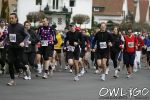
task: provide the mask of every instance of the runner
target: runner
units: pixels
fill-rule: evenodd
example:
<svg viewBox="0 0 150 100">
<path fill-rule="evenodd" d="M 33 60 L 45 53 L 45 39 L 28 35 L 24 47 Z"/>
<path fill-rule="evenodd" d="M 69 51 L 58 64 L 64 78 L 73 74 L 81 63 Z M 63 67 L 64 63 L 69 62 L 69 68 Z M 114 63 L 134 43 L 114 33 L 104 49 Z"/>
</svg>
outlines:
<svg viewBox="0 0 150 100">
<path fill-rule="evenodd" d="M 36 46 L 36 56 L 35 61 L 37 69 L 37 72 L 36 77 L 40 77 L 39 76 L 41 77 L 42 76 L 43 66 L 43 58 L 40 52 L 40 50 L 41 46 L 40 41 L 39 41 Z M 42 27 L 43 27 L 43 24 L 41 20 L 39 26 L 39 27 L 36 31 L 36 35 L 38 38 L 39 40 L 40 38 L 40 34 L 38 30 Z"/>
<path fill-rule="evenodd" d="M 62 51 L 61 53 L 63 42 L 62 35 L 59 30 L 58 32 L 57 30 L 56 35 L 57 43 L 58 44 L 54 45 L 54 48 L 56 52 L 55 60 L 56 58 L 56 66 L 58 61 L 59 67 L 60 65 L 60 70 L 59 71 L 63 70 L 62 69 L 62 65 L 61 61 L 62 63 L 61 59 L 61 55 Z"/>
<path fill-rule="evenodd" d="M 94 66 L 95 72 L 93 73 L 98 74 L 99 72 L 99 67 L 97 65 L 97 61 L 96 56 L 97 58 L 95 51 L 94 52 L 92 51 L 93 43 L 94 38 L 96 34 L 97 33 L 101 30 L 99 29 L 101 28 L 97 27 L 94 32 L 95 33 L 91 34 L 90 39 L 91 53 L 91 58 L 93 68 Z"/>
<path fill-rule="evenodd" d="M 87 33 L 86 35 L 86 30 L 83 29 L 82 32 L 83 40 L 84 44 L 79 47 L 81 47 L 81 51 L 79 59 L 80 68 L 80 72 L 79 76 L 83 76 L 85 72 L 85 70 L 87 67 L 85 61 L 85 55 L 88 49 L 87 46 L 89 41 L 88 40 Z"/>
<path fill-rule="evenodd" d="M 123 44 L 123 41 L 121 39 L 121 35 L 119 34 L 119 30 L 117 26 L 116 25 L 113 29 L 112 38 L 113 38 L 112 47 L 110 48 L 110 52 L 111 58 L 113 62 L 114 70 L 115 68 L 115 73 L 114 77 L 117 78 L 119 77 L 118 72 L 120 71 L 120 67 L 119 63 L 120 59 L 119 60 L 122 50 L 123 49 L 119 47 Z"/>
<path fill-rule="evenodd" d="M 66 48 L 64 44 L 63 47 L 63 52 L 65 65 L 65 70 L 69 69 L 69 67 L 66 54 Z M 63 45 L 66 37 L 66 35 L 69 31 L 69 28 L 66 27 L 63 34 Z M 70 69 L 71 74 L 72 73 L 72 69 Z"/>
<path fill-rule="evenodd" d="M 31 25 L 29 21 L 25 21 L 24 24 L 25 29 L 28 34 L 30 35 L 28 41 L 26 41 L 25 45 L 23 58 L 25 66 L 27 69 L 25 73 L 25 75 L 24 79 L 27 80 L 31 80 L 31 74 L 30 67 L 34 68 L 33 67 L 36 65 L 34 64 L 35 58 L 35 54 L 36 50 L 35 47 L 38 42 L 38 39 L 35 34 L 33 30 L 30 29 Z"/>
<path fill-rule="evenodd" d="M 0 21 L 0 62 L 1 66 L 0 70 L 0 74 L 4 74 L 5 69 L 4 71 L 5 67 L 4 69 L 5 66 L 6 58 L 6 47 L 3 42 L 5 41 L 3 40 L 7 37 L 6 36 L 8 33 L 7 27 L 5 25 L 5 21 L 6 20 L 2 19 Z"/>
<path fill-rule="evenodd" d="M 149 69 L 150 69 L 150 38 L 149 34 L 146 34 L 146 36 L 144 40 L 145 48 L 147 51 L 146 56 L 147 54 L 147 65 L 149 66 L 145 66 Z"/>
<path fill-rule="evenodd" d="M 107 24 L 103 22 L 102 24 L 101 22 L 100 31 L 97 33 L 96 33 L 93 43 L 93 48 L 92 46 L 93 51 L 96 51 L 97 59 L 97 64 L 101 69 L 102 67 L 102 71 L 101 80 L 105 81 L 103 80 L 105 80 L 106 68 L 106 64 L 109 54 L 109 46 L 112 46 L 112 42 L 111 44 L 112 40 L 111 35 L 107 32 L 106 27 L 107 29 L 106 25 Z M 97 47 L 94 46 L 96 45 Z"/>
<path fill-rule="evenodd" d="M 135 53 L 137 48 L 137 43 L 138 45 L 137 39 L 134 35 L 133 33 L 132 35 L 132 28 L 128 28 L 128 32 L 126 36 L 124 36 L 125 41 L 124 48 L 124 56 L 123 54 L 124 58 L 124 62 L 126 66 L 128 74 L 127 73 L 127 78 L 130 78 L 133 72 L 133 69 L 135 57 Z"/>
<path fill-rule="evenodd" d="M 50 60 L 49 62 L 49 57 L 52 57 L 53 56 L 54 44 L 56 40 L 55 35 L 55 31 L 51 26 L 50 28 L 48 18 L 44 17 L 42 21 L 43 21 L 43 26 L 39 28 L 38 33 L 39 33 L 41 48 L 39 49 L 39 53 L 43 56 L 44 62 L 44 66 L 43 64 L 44 68 L 44 72 L 43 79 L 47 79 L 48 78 L 49 66 Z"/>
<path fill-rule="evenodd" d="M 7 85 L 11 86 L 14 85 L 15 85 L 14 66 L 17 65 L 20 67 L 23 67 L 25 71 L 25 69 L 24 65 L 22 65 L 23 61 L 22 57 L 23 59 L 24 42 L 26 42 L 26 40 L 28 37 L 27 33 L 24 30 L 24 26 L 18 23 L 18 18 L 16 13 L 11 13 L 10 16 L 10 23 L 8 27 L 8 35 L 6 40 L 8 43 L 9 44 L 8 49 L 8 57 L 9 71 L 11 79 L 9 83 Z"/>
<path fill-rule="evenodd" d="M 74 81 L 78 81 L 79 79 L 79 63 L 80 49 L 80 45 L 81 45 L 83 44 L 82 39 L 83 41 L 82 36 L 82 34 L 81 33 L 76 31 L 74 26 L 72 25 L 70 25 L 70 31 L 66 34 L 65 43 L 64 42 L 67 51 L 67 55 L 68 63 L 70 66 L 71 67 L 73 68 L 73 66 L 75 70 L 75 74 Z"/>
<path fill-rule="evenodd" d="M 144 48 L 144 41 L 141 36 L 140 33 L 135 32 L 135 35 L 138 41 L 138 46 L 136 47 L 138 47 L 136 51 L 136 54 L 134 63 L 134 67 L 133 71 L 136 72 L 139 70 L 137 69 L 141 69 L 141 60 L 142 48 Z"/>
<path fill-rule="evenodd" d="M 51 27 L 53 31 L 52 37 L 51 37 L 53 40 L 53 44 L 51 44 L 51 53 L 49 55 L 49 62 L 50 60 L 49 67 L 50 75 L 52 76 L 54 71 L 56 70 L 56 61 L 55 57 L 56 55 L 56 51 L 54 49 L 54 45 L 55 45 L 57 41 L 56 36 L 56 30 L 57 32 L 56 27 L 57 27 L 54 23 Z M 48 74 L 49 76 L 49 73 Z"/>
</svg>

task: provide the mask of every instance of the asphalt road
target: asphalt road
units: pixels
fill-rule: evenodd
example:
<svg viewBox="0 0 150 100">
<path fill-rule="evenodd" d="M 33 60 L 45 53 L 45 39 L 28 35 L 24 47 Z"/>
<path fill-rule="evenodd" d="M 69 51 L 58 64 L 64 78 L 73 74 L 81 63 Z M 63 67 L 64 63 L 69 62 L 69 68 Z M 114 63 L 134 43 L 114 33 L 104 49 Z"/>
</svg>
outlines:
<svg viewBox="0 0 150 100">
<path fill-rule="evenodd" d="M 73 79 L 73 74 L 69 73 L 68 71 L 56 72 L 55 72 L 53 76 L 45 80 L 40 77 L 35 77 L 35 74 L 32 74 L 32 80 L 27 81 L 20 78 L 17 79 L 17 85 L 12 87 L 6 86 L 6 82 L 7 83 L 9 79 L 9 75 L 0 76 L 0 100 L 118 100 L 116 99 L 123 100 L 150 100 L 150 92 L 146 94 L 147 93 L 150 89 L 150 70 L 142 69 L 134 74 L 132 78 L 128 79 L 126 77 L 126 70 L 121 70 L 119 79 L 115 79 L 112 77 L 114 73 L 111 69 L 108 76 L 107 74 L 107 78 L 105 82 L 100 80 L 100 75 L 94 74 L 94 70 L 90 69 L 82 78 L 81 76 L 79 82 L 74 82 Z M 118 95 L 116 97 L 114 96 L 110 96 L 109 91 L 113 90 L 114 88 L 119 91 Z M 141 95 L 135 96 L 140 90 L 143 92 Z M 123 91 L 123 93 L 127 93 L 127 95 L 121 96 L 121 91 Z M 133 89 L 136 91 L 132 91 L 132 96 L 128 91 Z M 101 96 L 105 94 L 107 94 L 103 97 Z M 146 95 L 147 96 L 143 96 L 145 93 Z"/>
</svg>

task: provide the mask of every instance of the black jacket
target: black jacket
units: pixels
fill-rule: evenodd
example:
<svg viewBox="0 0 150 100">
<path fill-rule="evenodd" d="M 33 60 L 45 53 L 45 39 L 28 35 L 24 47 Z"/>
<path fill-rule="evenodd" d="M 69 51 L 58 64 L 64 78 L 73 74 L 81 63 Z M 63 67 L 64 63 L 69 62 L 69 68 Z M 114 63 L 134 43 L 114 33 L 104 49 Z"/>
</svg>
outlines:
<svg viewBox="0 0 150 100">
<path fill-rule="evenodd" d="M 20 47 L 19 44 L 27 39 L 28 37 L 27 33 L 24 31 L 24 26 L 22 24 L 16 23 L 17 24 L 12 24 L 8 25 L 8 34 L 6 39 L 9 46 L 14 47 Z M 9 38 L 10 34 L 16 34 L 16 42 L 10 42 L 10 36 Z"/>
<path fill-rule="evenodd" d="M 36 45 L 39 41 L 38 37 L 36 35 L 33 30 L 29 29 L 27 32 L 29 33 L 29 41 L 31 41 L 31 44 L 28 45 L 28 47 L 25 47 L 24 52 L 28 52 L 26 53 L 32 52 L 36 52 Z"/>
<path fill-rule="evenodd" d="M 111 52 L 116 52 L 116 53 L 121 51 L 120 45 L 124 43 L 123 42 L 121 39 L 121 36 L 119 35 L 112 34 L 112 38 L 113 40 L 111 50 Z"/>
</svg>

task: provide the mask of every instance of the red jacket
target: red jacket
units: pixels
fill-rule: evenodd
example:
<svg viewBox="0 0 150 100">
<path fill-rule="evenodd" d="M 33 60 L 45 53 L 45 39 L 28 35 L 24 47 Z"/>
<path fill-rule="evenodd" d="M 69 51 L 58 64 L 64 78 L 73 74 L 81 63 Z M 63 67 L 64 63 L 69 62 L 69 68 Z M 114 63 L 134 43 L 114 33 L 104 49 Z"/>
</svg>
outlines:
<svg viewBox="0 0 150 100">
<path fill-rule="evenodd" d="M 125 46 L 124 51 L 128 53 L 135 53 L 137 44 L 138 44 L 137 38 L 132 34 L 130 37 L 128 35 L 124 36 L 125 42 Z"/>
</svg>

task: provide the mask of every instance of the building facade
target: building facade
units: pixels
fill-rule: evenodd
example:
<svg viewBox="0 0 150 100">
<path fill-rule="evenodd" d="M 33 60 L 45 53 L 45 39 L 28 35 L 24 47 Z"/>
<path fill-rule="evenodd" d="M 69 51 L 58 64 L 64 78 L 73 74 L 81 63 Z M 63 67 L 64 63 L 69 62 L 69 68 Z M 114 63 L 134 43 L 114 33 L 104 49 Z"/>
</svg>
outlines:
<svg viewBox="0 0 150 100">
<path fill-rule="evenodd" d="M 80 26 L 83 28 L 87 27 L 85 28 L 91 28 L 92 12 L 92 0 L 18 0 L 17 7 L 17 13 L 19 18 L 19 22 L 22 23 L 28 18 L 26 16 L 31 12 L 37 12 L 42 11 L 49 17 L 51 25 L 52 23 L 56 23 L 58 31 L 59 30 L 62 30 L 67 26 L 65 25 L 71 22 L 72 22 L 72 17 L 77 14 L 84 14 L 89 16 L 90 18 L 90 19 L 89 23 L 86 23 L 86 25 L 82 25 Z"/>
<path fill-rule="evenodd" d="M 128 0 L 106 0 L 108 1 L 104 0 L 93 0 L 93 11 L 94 21 L 98 23 L 105 22 L 107 22 L 111 20 L 112 21 L 116 23 L 121 23 L 123 19 L 124 19 L 128 12 L 127 1 Z"/>
</svg>

